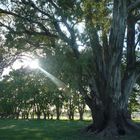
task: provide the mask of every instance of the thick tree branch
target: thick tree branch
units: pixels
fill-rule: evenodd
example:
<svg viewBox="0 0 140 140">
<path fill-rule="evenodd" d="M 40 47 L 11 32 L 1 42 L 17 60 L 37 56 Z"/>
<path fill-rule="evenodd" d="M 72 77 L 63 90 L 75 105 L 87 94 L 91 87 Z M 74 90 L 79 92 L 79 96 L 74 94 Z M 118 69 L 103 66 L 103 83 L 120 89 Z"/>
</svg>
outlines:
<svg viewBox="0 0 140 140">
<path fill-rule="evenodd" d="M 22 3 L 26 5 L 31 5 L 31 7 L 32 7 L 41 13 L 48 17 L 50 18 L 48 19 L 53 19 L 51 15 L 45 12 L 36 6 L 32 0 L 29 0 L 28 2 L 24 0 L 22 0 Z"/>
<path fill-rule="evenodd" d="M 57 6 L 53 1 L 49 0 L 48 3 L 49 1 L 52 5 L 60 15 L 62 19 L 62 21 L 61 21 L 65 26 L 68 30 L 70 34 L 70 37 L 67 37 L 63 31 L 62 31 L 60 26 L 58 22 L 54 17 L 43 11 L 43 10 L 36 6 L 36 4 L 31 0 L 27 0 L 29 1 L 22 0 L 22 3 L 26 5 L 28 4 L 29 5 L 36 10 L 41 13 L 48 17 L 52 22 L 53 26 L 54 24 L 55 30 L 56 30 L 58 34 L 61 38 L 63 40 L 69 44 L 73 50 L 77 58 L 79 57 L 78 47 L 76 43 L 76 37 L 74 31 L 75 30 L 71 27 L 70 26 L 67 22 L 67 17 L 65 17 L 63 13 L 59 7 L 57 7 Z M 28 19 L 28 18 L 13 12 L 4 10 L 2 9 L 0 9 L 0 12 L 3 13 L 14 16 L 14 17 L 18 17 L 27 21 L 32 24 L 33 23 L 37 24 L 40 29 L 41 29 L 45 32 L 39 32 L 32 30 L 28 30 L 25 28 L 24 27 L 25 33 L 32 34 L 36 34 L 45 35 L 51 37 L 58 37 L 54 34 L 50 33 L 49 29 L 48 31 L 47 29 L 41 22 L 35 21 L 31 19 Z"/>
<path fill-rule="evenodd" d="M 79 53 L 77 45 L 75 41 L 74 39 L 74 41 L 70 38 L 67 37 L 63 32 L 60 27 L 59 23 L 55 21 L 54 20 L 54 24 L 53 22 L 55 28 L 59 35 L 61 39 L 67 43 L 68 43 L 68 44 L 72 49 L 73 50 L 76 57 L 77 58 L 79 58 Z"/>
<path fill-rule="evenodd" d="M 95 26 L 93 23 L 92 14 L 92 8 L 90 4 L 87 9 L 87 13 L 88 13 L 85 17 L 86 24 L 87 28 L 87 31 L 89 35 L 91 48 L 94 49 L 92 48 L 97 48 L 95 49 L 99 48 L 100 44 L 99 42 L 99 38 L 96 27 Z"/>
<path fill-rule="evenodd" d="M 24 30 L 22 31 L 16 31 L 12 28 L 11 27 L 6 25 L 1 22 L 0 21 L 0 26 L 3 27 L 7 28 L 8 30 L 16 34 L 19 34 L 24 33 L 30 35 L 37 35 L 48 36 L 47 32 L 46 34 L 46 32 L 38 32 L 33 30 L 29 30 L 24 27 Z M 50 35 L 49 36 L 49 37 L 54 37 L 54 36 Z M 56 37 L 58 36 L 55 36 L 55 38 Z"/>
<path fill-rule="evenodd" d="M 65 25 L 68 30 L 70 34 L 70 38 L 69 38 L 64 34 L 59 25 L 59 24 L 55 18 L 51 16 L 47 13 L 37 7 L 32 0 L 30 0 L 27 2 L 24 0 L 21 1 L 25 4 L 30 4 L 33 8 L 37 10 L 41 13 L 42 13 L 47 16 L 53 21 L 54 25 L 55 28 L 59 35 L 60 35 L 61 39 L 68 43 L 72 48 L 77 58 L 78 56 L 79 58 L 79 54 L 78 49 L 76 43 L 76 39 L 74 31 L 67 22 L 67 17 L 65 17 L 63 13 L 59 7 L 51 0 L 48 0 L 48 2 L 52 4 L 52 5 L 60 15 L 62 19 L 62 20 L 61 22 Z"/>
<path fill-rule="evenodd" d="M 127 20 L 127 69 L 130 69 L 135 67 L 136 58 L 135 51 L 135 21 L 133 20 L 133 16 L 130 15 Z"/>
<path fill-rule="evenodd" d="M 119 49 L 121 51 L 123 47 L 122 48 L 124 41 L 125 32 L 126 26 L 127 10 L 126 4 L 127 6 L 126 1 L 126 0 L 121 1 L 121 0 L 117 1 L 114 1 L 113 15 L 113 19 L 110 33 L 109 40 L 109 45 L 115 49 Z"/>
<path fill-rule="evenodd" d="M 137 76 L 136 59 L 136 55 L 135 50 L 137 42 L 135 45 L 135 22 L 136 22 L 134 17 L 132 13 L 129 13 L 129 15 L 127 19 L 127 52 L 126 59 L 127 63 L 125 71 L 124 70 L 124 75 L 121 82 L 122 88 L 121 87 L 122 91 L 122 94 L 123 98 L 127 101 L 130 96 L 131 93 L 133 88 L 133 84 L 135 83 Z"/>
<path fill-rule="evenodd" d="M 38 25 L 44 32 L 38 32 L 34 30 L 34 31 L 25 30 L 25 33 L 23 30 L 24 33 L 33 34 L 37 34 L 44 35 L 50 37 L 58 37 L 54 34 L 53 34 L 48 30 L 47 29 L 41 22 L 36 21 L 29 19 L 26 17 L 22 16 L 19 14 L 9 11 L 4 10 L 0 8 L 0 13 L 2 13 L 14 16 L 15 17 L 17 17 L 25 20 L 31 23 L 34 23 Z M 4 24 L 3 25 L 6 27 Z M 10 26 L 9 29 L 11 28 Z M 2 23 L 1 24 L 2 26 Z M 8 29 L 8 26 L 7 27 Z"/>
</svg>

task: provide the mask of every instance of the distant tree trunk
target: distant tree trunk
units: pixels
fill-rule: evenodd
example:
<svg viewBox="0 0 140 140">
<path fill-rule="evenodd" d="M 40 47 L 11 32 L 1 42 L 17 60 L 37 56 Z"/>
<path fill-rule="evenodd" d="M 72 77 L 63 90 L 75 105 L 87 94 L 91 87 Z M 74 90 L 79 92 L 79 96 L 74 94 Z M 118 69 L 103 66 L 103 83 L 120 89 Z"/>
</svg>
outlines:
<svg viewBox="0 0 140 140">
<path fill-rule="evenodd" d="M 37 119 L 40 119 L 41 115 L 41 112 L 40 107 L 37 103 L 36 108 L 35 112 L 36 110 Z"/>
<path fill-rule="evenodd" d="M 73 111 L 72 109 L 68 111 L 68 114 L 69 120 L 74 120 L 74 109 Z"/>
<path fill-rule="evenodd" d="M 26 118 L 26 114 L 24 110 L 22 112 L 22 119 L 25 119 Z"/>
<path fill-rule="evenodd" d="M 61 113 L 61 109 L 59 105 L 60 104 L 56 105 L 56 115 L 58 121 L 60 118 Z"/>
<path fill-rule="evenodd" d="M 31 113 L 31 118 L 34 119 L 35 117 L 35 110 L 36 110 L 34 105 L 32 105 L 33 111 Z"/>
<path fill-rule="evenodd" d="M 34 119 L 34 111 L 30 113 L 31 119 Z"/>
<path fill-rule="evenodd" d="M 84 112 L 85 106 L 85 102 L 82 103 L 78 105 L 79 118 L 82 122 L 83 119 Z"/>
<path fill-rule="evenodd" d="M 46 113 L 48 119 L 50 119 L 50 111 L 47 111 L 47 115 Z"/>
<path fill-rule="evenodd" d="M 15 109 L 14 114 L 14 119 L 18 119 L 19 118 L 20 110 L 17 106 L 17 109 L 16 107 L 15 107 L 14 111 Z"/>
<path fill-rule="evenodd" d="M 74 112 L 71 116 L 71 120 L 74 120 Z"/>
<path fill-rule="evenodd" d="M 51 120 L 53 120 L 53 113 L 49 114 L 51 115 Z"/>
<path fill-rule="evenodd" d="M 46 120 L 47 115 L 44 111 L 43 113 L 44 117 L 44 120 Z"/>
<path fill-rule="evenodd" d="M 29 119 L 29 112 L 26 112 L 26 119 Z"/>
<path fill-rule="evenodd" d="M 15 119 L 19 119 L 19 116 L 20 112 L 16 112 L 15 117 Z"/>
<path fill-rule="evenodd" d="M 82 122 L 83 118 L 84 111 L 80 110 L 82 111 L 79 111 L 79 120 L 81 120 Z"/>
<path fill-rule="evenodd" d="M 38 110 L 36 113 L 38 121 L 40 119 L 41 115 L 41 111 Z"/>
<path fill-rule="evenodd" d="M 67 111 L 69 119 L 70 120 L 74 120 L 75 106 L 73 102 L 73 99 L 70 98 L 68 104 L 68 109 L 67 110 L 69 111 Z"/>
</svg>

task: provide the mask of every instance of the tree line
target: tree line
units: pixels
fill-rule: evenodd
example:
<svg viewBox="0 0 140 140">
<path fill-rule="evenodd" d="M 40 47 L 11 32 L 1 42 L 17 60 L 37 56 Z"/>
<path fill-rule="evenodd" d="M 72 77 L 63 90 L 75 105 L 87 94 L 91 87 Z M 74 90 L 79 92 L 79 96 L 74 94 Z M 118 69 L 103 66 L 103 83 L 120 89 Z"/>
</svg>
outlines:
<svg viewBox="0 0 140 140">
<path fill-rule="evenodd" d="M 19 118 L 26 119 L 35 119 L 35 118 L 39 119 L 43 116 L 43 119 L 54 119 L 54 115 L 59 121 L 61 115 L 62 115 L 71 120 L 74 120 L 74 115 L 75 113 L 79 114 L 78 117 L 81 120 L 83 120 L 83 116 L 86 110 L 85 106 L 85 102 L 81 95 L 77 92 L 76 94 L 72 93 L 71 94 L 69 98 L 63 94 L 63 92 L 58 89 L 53 84 L 49 84 L 46 77 L 44 78 L 42 74 L 37 72 L 33 72 L 26 68 L 20 68 L 22 69 L 12 71 L 9 75 L 3 77 L 5 78 L 0 82 L 1 89 L 0 94 L 0 118 L 5 119 L 3 118 L 21 119 Z"/>
<path fill-rule="evenodd" d="M 46 119 L 55 119 L 59 120 L 62 116 L 66 118 L 64 119 L 74 120 L 75 115 L 76 113 L 76 119 L 84 120 L 83 119 L 84 114 L 88 116 L 91 116 L 90 112 L 88 108 L 86 108 L 86 104 L 84 98 L 80 95 L 79 91 L 73 90 L 73 92 L 71 88 L 71 91 L 70 96 L 67 96 L 52 83 L 50 83 L 46 77 L 44 79 L 44 75 L 38 71 L 32 71 L 27 67 L 24 68 L 21 68 L 17 70 L 14 70 L 9 73 L 9 75 L 4 76 L 2 81 L 0 81 L 0 85 L 1 89 L 0 94 L 0 118 L 3 119 Z M 134 88 L 133 92 L 134 92 L 133 96 L 131 96 L 129 103 L 129 110 L 131 114 L 134 112 L 138 112 L 140 104 L 139 99 L 139 87 L 138 85 Z"/>
</svg>

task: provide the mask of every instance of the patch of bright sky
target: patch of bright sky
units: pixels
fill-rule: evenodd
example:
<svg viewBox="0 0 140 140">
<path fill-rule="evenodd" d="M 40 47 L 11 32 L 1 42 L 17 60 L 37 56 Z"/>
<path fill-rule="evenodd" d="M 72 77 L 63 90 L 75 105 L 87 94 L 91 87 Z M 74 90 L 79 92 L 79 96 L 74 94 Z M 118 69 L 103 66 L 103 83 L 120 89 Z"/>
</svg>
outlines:
<svg viewBox="0 0 140 140">
<path fill-rule="evenodd" d="M 136 24 L 135 27 L 136 34 L 135 35 L 135 41 L 136 47 L 136 51 L 139 51 L 140 45 L 140 43 L 138 43 L 140 31 L 140 25 L 138 24 Z M 126 30 L 125 35 L 124 44 L 123 51 L 126 52 L 127 40 L 127 27 Z"/>
<path fill-rule="evenodd" d="M 83 22 L 81 22 L 77 24 L 77 28 L 79 33 L 82 34 L 84 32 L 85 28 L 85 23 Z M 84 50 L 86 46 L 82 46 L 84 45 L 78 40 L 77 39 L 78 48 L 79 46 L 78 50 L 80 51 Z"/>
<path fill-rule="evenodd" d="M 2 76 L 8 75 L 10 72 L 11 71 L 14 69 L 15 70 L 19 69 L 23 67 L 23 68 L 31 66 L 29 67 L 33 68 L 37 66 L 34 65 L 36 65 L 35 61 L 32 60 L 36 60 L 34 56 L 31 54 L 27 54 L 29 53 L 25 54 L 18 59 L 10 66 L 6 68 L 4 68 L 4 70 L 2 74 Z"/>
<path fill-rule="evenodd" d="M 12 69 L 16 70 L 21 68 L 22 67 L 27 67 L 27 63 L 21 61 L 21 60 L 17 60 L 13 63 L 14 64 L 8 67 L 4 68 L 2 75 L 2 76 L 9 75 L 9 74 L 12 70 Z"/>
<path fill-rule="evenodd" d="M 83 33 L 85 29 L 85 25 L 84 22 L 79 22 L 76 26 L 75 24 L 75 29 L 77 29 L 79 33 L 79 34 Z M 64 24 L 60 24 L 61 29 L 69 39 L 70 35 L 70 34 L 67 28 L 67 26 L 66 28 Z M 78 41 L 78 37 L 76 40 L 77 40 L 78 48 L 79 51 L 82 51 L 85 47 L 85 45 L 84 47 L 82 43 L 79 39 Z"/>
</svg>

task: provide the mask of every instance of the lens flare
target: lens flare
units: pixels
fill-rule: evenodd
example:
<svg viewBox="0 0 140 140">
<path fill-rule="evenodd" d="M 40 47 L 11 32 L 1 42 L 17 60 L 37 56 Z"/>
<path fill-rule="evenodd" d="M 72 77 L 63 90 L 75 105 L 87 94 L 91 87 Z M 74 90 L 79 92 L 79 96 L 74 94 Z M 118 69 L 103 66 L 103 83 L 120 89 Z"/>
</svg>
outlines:
<svg viewBox="0 0 140 140">
<path fill-rule="evenodd" d="M 36 59 L 32 60 L 34 59 L 31 60 L 30 58 L 28 62 L 26 61 L 27 62 L 29 67 L 32 69 L 38 69 L 47 77 L 57 86 L 59 90 L 66 92 L 64 93 L 69 93 L 69 91 L 67 85 L 59 79 L 54 76 L 45 70 L 41 67 L 40 68 L 39 63 L 38 59 Z M 68 94 L 67 96 L 69 96 Z"/>
<path fill-rule="evenodd" d="M 40 67 L 38 67 L 42 73 L 43 72 L 58 88 L 60 90 L 65 90 L 66 88 L 66 87 L 65 83 L 60 80 L 51 74 L 47 72 L 47 71 Z"/>
<path fill-rule="evenodd" d="M 39 63 L 37 59 L 30 61 L 30 63 L 28 64 L 31 69 L 37 69 L 39 67 Z"/>
</svg>

